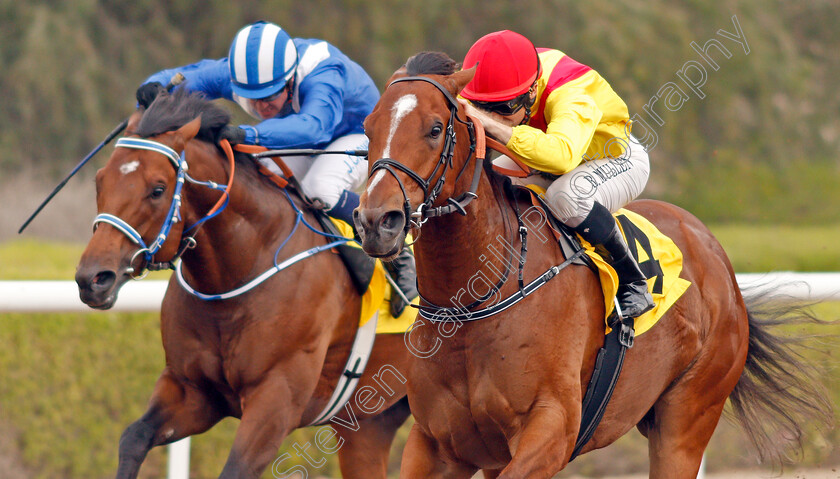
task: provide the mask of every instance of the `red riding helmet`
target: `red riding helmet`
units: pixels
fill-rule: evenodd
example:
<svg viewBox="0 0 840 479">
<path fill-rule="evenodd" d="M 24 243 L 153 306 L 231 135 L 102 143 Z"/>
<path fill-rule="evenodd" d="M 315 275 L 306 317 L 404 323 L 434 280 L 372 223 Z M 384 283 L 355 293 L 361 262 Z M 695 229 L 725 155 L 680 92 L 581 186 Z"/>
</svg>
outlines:
<svg viewBox="0 0 840 479">
<path fill-rule="evenodd" d="M 466 54 L 463 64 L 464 70 L 478 64 L 474 78 L 465 87 L 460 94 L 464 99 L 486 102 L 505 101 L 526 93 L 536 80 L 540 70 L 539 58 L 533 43 L 522 35 L 508 30 L 488 34 L 479 39 Z"/>
</svg>

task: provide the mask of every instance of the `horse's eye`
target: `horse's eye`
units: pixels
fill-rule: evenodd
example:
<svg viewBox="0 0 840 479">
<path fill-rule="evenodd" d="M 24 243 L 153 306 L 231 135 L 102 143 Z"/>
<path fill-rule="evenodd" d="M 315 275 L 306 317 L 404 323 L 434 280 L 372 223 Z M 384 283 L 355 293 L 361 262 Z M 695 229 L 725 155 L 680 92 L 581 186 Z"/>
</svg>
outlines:
<svg viewBox="0 0 840 479">
<path fill-rule="evenodd" d="M 435 124 L 432 128 L 429 133 L 429 136 L 434 139 L 440 136 L 443 130 L 442 125 L 438 124 Z"/>
<path fill-rule="evenodd" d="M 152 190 L 149 196 L 150 196 L 151 199 L 158 199 L 162 197 L 165 192 L 165 186 L 163 185 L 156 185 Z"/>
</svg>

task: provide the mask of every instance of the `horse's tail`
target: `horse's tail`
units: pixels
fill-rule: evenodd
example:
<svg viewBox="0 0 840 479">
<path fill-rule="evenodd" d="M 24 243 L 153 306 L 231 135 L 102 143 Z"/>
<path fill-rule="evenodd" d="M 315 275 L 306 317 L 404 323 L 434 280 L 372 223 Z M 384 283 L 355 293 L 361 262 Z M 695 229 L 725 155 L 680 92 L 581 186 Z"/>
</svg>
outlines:
<svg viewBox="0 0 840 479">
<path fill-rule="evenodd" d="M 808 305 L 790 302 L 790 298 L 784 298 L 750 288 L 744 295 L 749 321 L 749 347 L 744 370 L 730 397 L 732 408 L 731 415 L 741 425 L 756 447 L 761 461 L 769 460 L 779 465 L 793 460 L 802 454 L 803 426 L 810 424 L 820 426 L 833 424 L 833 407 L 819 378 L 820 374 L 816 364 L 803 355 L 804 350 L 814 349 L 808 344 L 823 336 L 811 334 L 781 335 L 771 331 L 777 326 L 785 326 L 790 334 L 790 324 L 828 324 L 813 315 Z"/>
</svg>

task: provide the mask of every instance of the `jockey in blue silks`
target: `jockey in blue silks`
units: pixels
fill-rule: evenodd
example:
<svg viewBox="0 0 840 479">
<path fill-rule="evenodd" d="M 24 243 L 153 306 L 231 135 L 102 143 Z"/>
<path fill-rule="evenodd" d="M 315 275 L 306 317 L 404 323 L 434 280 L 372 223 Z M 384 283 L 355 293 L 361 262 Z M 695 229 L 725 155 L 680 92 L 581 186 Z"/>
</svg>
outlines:
<svg viewBox="0 0 840 479">
<path fill-rule="evenodd" d="M 292 38 L 281 28 L 273 23 L 257 22 L 241 29 L 234 38 L 227 58 L 203 60 L 193 64 L 159 72 L 149 77 L 138 89 L 136 94 L 139 106 L 148 107 L 163 89 L 162 85 L 178 71 L 186 78 L 179 88 L 201 92 L 211 99 L 222 98 L 233 101 L 261 122 L 254 125 L 226 126 L 219 135 L 233 144 L 259 145 L 271 149 L 306 148 L 347 151 L 367 149 L 368 140 L 364 133 L 363 122 L 378 100 L 379 93 L 373 81 L 363 68 L 325 40 Z M 324 208 L 329 215 L 353 225 L 352 211 L 359 205 L 359 193 L 367 178 L 367 161 L 362 156 L 332 154 L 284 159 L 299 179 L 307 195 Z M 409 299 L 417 296 L 414 259 L 405 247 L 398 257 L 386 267 Z M 391 314 L 398 315 L 406 305 L 402 300 L 393 300 Z M 277 168 L 269 160 L 265 166 Z"/>
</svg>

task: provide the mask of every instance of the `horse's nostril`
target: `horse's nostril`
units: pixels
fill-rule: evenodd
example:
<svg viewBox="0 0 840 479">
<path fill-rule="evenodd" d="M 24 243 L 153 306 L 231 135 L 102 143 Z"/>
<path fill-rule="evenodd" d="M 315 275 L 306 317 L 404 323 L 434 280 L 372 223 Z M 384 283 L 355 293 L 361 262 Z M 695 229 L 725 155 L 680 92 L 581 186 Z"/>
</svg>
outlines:
<svg viewBox="0 0 840 479">
<path fill-rule="evenodd" d="M 113 284 L 116 278 L 116 274 L 111 271 L 102 271 L 95 276 L 91 286 L 93 290 L 106 290 L 110 288 Z"/>
<path fill-rule="evenodd" d="M 392 231 L 402 230 L 405 223 L 404 213 L 402 211 L 398 211 L 394 210 L 396 211 L 391 211 L 385 214 L 382 219 L 381 226 L 383 230 Z"/>
<path fill-rule="evenodd" d="M 365 238 L 365 226 L 364 216 L 360 213 L 359 209 L 353 210 L 353 221 L 356 232 L 360 238 Z"/>
</svg>

